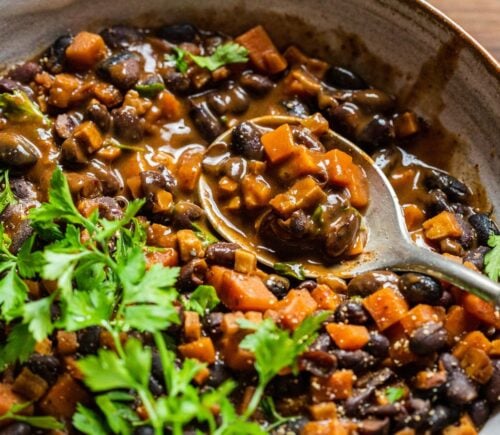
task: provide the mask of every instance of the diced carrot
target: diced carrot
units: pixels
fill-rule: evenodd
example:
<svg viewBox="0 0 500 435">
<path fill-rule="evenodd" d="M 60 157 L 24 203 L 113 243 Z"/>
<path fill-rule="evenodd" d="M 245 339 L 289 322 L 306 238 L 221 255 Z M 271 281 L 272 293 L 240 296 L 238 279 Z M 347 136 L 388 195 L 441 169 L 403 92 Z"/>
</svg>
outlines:
<svg viewBox="0 0 500 435">
<path fill-rule="evenodd" d="M 347 187 L 350 193 L 350 201 L 353 206 L 357 208 L 361 208 L 366 206 L 369 201 L 369 192 L 367 179 L 365 174 L 359 165 L 353 164 L 350 169 L 348 173 L 349 177 L 349 181 Z"/>
<path fill-rule="evenodd" d="M 138 174 L 133 176 L 126 179 L 126 183 L 133 197 L 134 198 L 138 198 L 142 196 L 142 183 L 141 178 Z"/>
<path fill-rule="evenodd" d="M 298 145 L 290 158 L 279 167 L 278 172 L 278 176 L 281 180 L 288 181 L 294 180 L 302 176 L 320 174 L 322 170 L 318 163 L 317 153 L 308 149 L 302 145 Z"/>
<path fill-rule="evenodd" d="M 294 142 L 292 132 L 289 124 L 284 124 L 274 130 L 266 133 L 261 136 L 261 141 L 268 159 L 273 164 L 281 163 L 292 155 L 296 146 Z"/>
<path fill-rule="evenodd" d="M 177 240 L 180 256 L 182 261 L 187 262 L 194 258 L 199 258 L 204 256 L 204 251 L 202 242 L 196 235 L 192 230 L 185 229 L 177 231 Z"/>
<path fill-rule="evenodd" d="M 309 406 L 309 411 L 311 415 L 314 420 L 319 420 L 332 419 L 337 417 L 337 412 L 335 403 L 331 401 L 323 402 Z"/>
<path fill-rule="evenodd" d="M 333 291 L 328 285 L 322 284 L 318 284 L 311 293 L 311 295 L 318 305 L 318 309 L 329 310 L 335 310 L 342 300 L 341 296 Z"/>
<path fill-rule="evenodd" d="M 412 231 L 420 227 L 424 220 L 425 220 L 425 216 L 421 208 L 414 204 L 406 204 L 402 206 L 405 219 L 406 225 L 409 231 Z"/>
<path fill-rule="evenodd" d="M 79 367 L 76 358 L 73 356 L 65 356 L 63 359 L 64 363 L 64 366 L 67 372 L 75 379 L 80 381 L 84 379 L 84 377 L 83 373 Z"/>
<path fill-rule="evenodd" d="M 328 178 L 331 183 L 341 186 L 347 186 L 350 182 L 351 178 L 350 177 L 349 172 L 352 166 L 352 157 L 346 153 L 337 149 L 334 149 L 327 152 L 324 157 L 327 166 Z"/>
<path fill-rule="evenodd" d="M 409 311 L 405 315 L 400 321 L 406 333 L 410 334 L 416 329 L 428 322 L 442 322 L 445 316 L 445 312 L 444 308 L 432 306 L 424 304 L 419 304 L 414 307 Z"/>
<path fill-rule="evenodd" d="M 480 331 L 473 331 L 468 334 L 458 343 L 457 343 L 453 349 L 453 355 L 460 360 L 464 356 L 468 349 L 472 348 L 476 348 L 488 353 L 491 347 L 491 343 L 485 335 Z"/>
<path fill-rule="evenodd" d="M 301 435 L 348 435 L 349 431 L 340 423 L 338 419 L 328 419 L 326 420 L 314 421 L 306 423 L 303 427 L 301 431 Z"/>
<path fill-rule="evenodd" d="M 418 372 L 415 378 L 415 387 L 419 389 L 425 390 L 429 390 L 440 386 L 444 384 L 447 380 L 447 372 L 444 370 L 440 371 L 430 370 L 425 370 Z"/>
<path fill-rule="evenodd" d="M 253 28 L 236 38 L 236 42 L 244 46 L 248 50 L 250 59 L 257 68 L 264 72 L 273 74 L 278 73 L 286 69 L 287 65 L 286 61 L 280 54 L 267 33 L 261 25 L 260 25 Z"/>
<path fill-rule="evenodd" d="M 48 102 L 52 105 L 62 109 L 66 108 L 78 100 L 82 83 L 78 78 L 71 74 L 62 73 L 56 75 L 51 87 Z"/>
<path fill-rule="evenodd" d="M 147 245 L 152 246 L 164 248 L 173 248 L 177 247 L 177 237 L 172 228 L 156 223 L 152 223 L 154 224 L 149 225 L 147 231 Z"/>
<path fill-rule="evenodd" d="M 396 366 L 401 367 L 416 360 L 417 356 L 410 350 L 408 337 L 404 330 L 403 326 L 398 322 L 389 327 L 385 332 L 385 334 L 390 341 L 389 356 L 392 363 Z"/>
<path fill-rule="evenodd" d="M 0 416 L 1 416 L 7 413 L 14 404 L 20 404 L 24 402 L 19 395 L 12 391 L 12 385 L 8 384 L 0 383 Z"/>
<path fill-rule="evenodd" d="M 247 174 L 242 178 L 241 185 L 244 204 L 247 209 L 253 209 L 265 206 L 267 205 L 272 197 L 272 188 L 262 175 Z"/>
<path fill-rule="evenodd" d="M 316 113 L 301 120 L 301 124 L 315 135 L 319 137 L 324 134 L 328 131 L 329 127 L 328 121 L 318 111 Z"/>
<path fill-rule="evenodd" d="M 416 171 L 412 168 L 407 168 L 403 167 L 395 170 L 390 176 L 389 179 L 392 186 L 397 190 L 406 186 L 411 185 L 416 175 Z"/>
<path fill-rule="evenodd" d="M 96 63 L 105 57 L 107 49 L 103 39 L 97 34 L 84 31 L 77 34 L 71 43 L 66 49 L 66 58 L 72 67 L 83 70 L 93 67 Z"/>
<path fill-rule="evenodd" d="M 415 134 L 419 129 L 419 125 L 417 116 L 412 112 L 405 112 L 400 114 L 393 119 L 395 130 L 396 136 L 399 138 L 406 137 Z"/>
<path fill-rule="evenodd" d="M 56 335 L 57 345 L 57 352 L 62 355 L 67 355 L 75 353 L 77 350 L 79 345 L 76 333 L 64 331 L 60 330 L 62 331 L 57 331 Z"/>
<path fill-rule="evenodd" d="M 494 368 L 491 360 L 485 351 L 480 349 L 471 347 L 465 352 L 460 361 L 460 365 L 470 378 L 482 384 L 486 384 L 491 378 L 494 372 Z"/>
<path fill-rule="evenodd" d="M 332 400 L 343 400 L 349 398 L 352 394 L 353 385 L 355 377 L 353 370 L 338 370 L 328 377 L 314 377 L 311 381 L 311 393 L 313 402 L 324 402 Z"/>
<path fill-rule="evenodd" d="M 158 105 L 164 118 L 168 120 L 175 121 L 179 119 L 181 115 L 181 104 L 179 100 L 172 94 L 164 89 L 158 96 Z"/>
<path fill-rule="evenodd" d="M 285 51 L 283 55 L 290 65 L 305 65 L 306 69 L 312 73 L 317 77 L 321 79 L 329 67 L 328 63 L 316 58 L 312 58 L 303 53 L 297 46 L 291 45 Z"/>
<path fill-rule="evenodd" d="M 193 191 L 197 185 L 198 179 L 201 173 L 201 164 L 203 157 L 203 153 L 199 150 L 188 149 L 181 154 L 177 163 L 177 180 L 179 188 L 184 191 Z"/>
<path fill-rule="evenodd" d="M 423 222 L 424 233 L 427 238 L 431 240 L 439 240 L 448 237 L 453 238 L 457 238 L 461 236 L 463 231 L 454 214 L 448 211 L 444 211 L 433 217 Z"/>
<path fill-rule="evenodd" d="M 500 357 L 500 339 L 496 339 L 492 341 L 491 342 L 491 347 L 489 353 L 490 356 L 496 357 Z"/>
<path fill-rule="evenodd" d="M 326 194 L 313 177 L 306 177 L 295 182 L 286 192 L 277 195 L 269 201 L 269 203 L 277 213 L 284 217 L 287 217 L 295 211 L 301 209 L 305 209 L 316 206 L 320 202 L 326 198 Z"/>
<path fill-rule="evenodd" d="M 356 350 L 362 348 L 370 339 L 370 335 L 366 327 L 358 325 L 354 325 L 337 323 L 330 323 L 325 326 L 327 331 L 335 343 L 340 349 L 347 350 Z"/>
<path fill-rule="evenodd" d="M 179 258 L 177 250 L 173 248 L 165 248 L 161 250 L 149 251 L 145 253 L 146 265 L 147 269 L 148 269 L 155 264 L 160 264 L 166 267 L 169 266 L 177 266 L 179 262 Z"/>
<path fill-rule="evenodd" d="M 321 83 L 319 79 L 308 71 L 300 67 L 296 67 L 290 71 L 283 81 L 284 88 L 285 92 L 291 95 L 297 95 L 303 97 L 315 97 L 321 90 Z"/>
<path fill-rule="evenodd" d="M 281 323 L 283 326 L 289 329 L 294 329 L 308 316 L 315 312 L 317 308 L 317 304 L 311 295 L 307 290 L 293 289 L 285 297 L 274 305 L 272 309 L 277 312 Z"/>
<path fill-rule="evenodd" d="M 179 352 L 186 358 L 193 358 L 206 363 L 211 364 L 215 362 L 215 349 L 212 340 L 208 337 L 202 337 L 195 341 L 188 343 L 179 345 L 178 348 Z"/>
<path fill-rule="evenodd" d="M 198 385 L 203 385 L 208 379 L 210 376 L 210 370 L 208 367 L 204 367 L 195 375 L 194 379 L 195 381 Z"/>
<path fill-rule="evenodd" d="M 80 146 L 84 147 L 88 153 L 93 153 L 97 151 L 102 147 L 103 143 L 103 139 L 100 133 L 95 124 L 91 121 L 86 121 L 76 127 L 73 133 L 74 138 Z"/>
<path fill-rule="evenodd" d="M 218 296 L 227 308 L 234 311 L 240 310 L 245 311 L 258 311 L 263 312 L 273 307 L 278 299 L 270 292 L 259 277 L 251 275 L 244 275 L 219 266 L 212 266 L 207 277 L 209 283 L 214 286 L 217 292 Z"/>
<path fill-rule="evenodd" d="M 41 377 L 33 373 L 28 367 L 24 367 L 16 378 L 13 385 L 13 390 L 14 392 L 31 401 L 37 401 L 45 394 L 49 387 L 48 383 Z"/>
<path fill-rule="evenodd" d="M 463 296 L 462 303 L 465 310 L 483 322 L 487 324 L 496 328 L 500 328 L 500 313 L 498 309 L 493 304 L 482 299 L 470 293 L 468 293 Z"/>
<path fill-rule="evenodd" d="M 369 312 L 375 321 L 380 331 L 383 331 L 403 318 L 408 311 L 408 306 L 404 298 L 396 290 L 389 288 L 383 288 L 363 299 L 363 305 Z"/>
<path fill-rule="evenodd" d="M 198 313 L 193 311 L 184 311 L 183 315 L 184 317 L 184 335 L 187 340 L 198 340 L 201 336 L 201 326 L 200 317 Z"/>
<path fill-rule="evenodd" d="M 464 414 L 461 418 L 458 425 L 454 424 L 448 426 L 443 429 L 443 435 L 477 435 L 478 433 L 473 423 L 468 414 Z"/>
<path fill-rule="evenodd" d="M 154 197 L 153 212 L 156 213 L 164 213 L 170 210 L 173 204 L 173 194 L 163 189 L 159 189 L 154 193 Z"/>
<path fill-rule="evenodd" d="M 80 403 L 84 404 L 88 403 L 90 398 L 89 393 L 74 380 L 69 374 L 65 373 L 58 378 L 56 382 L 51 388 L 39 404 L 41 411 L 45 414 L 59 418 L 70 419 L 73 415 L 76 409 L 77 404 Z"/>
<path fill-rule="evenodd" d="M 457 341 L 466 333 L 476 329 L 479 324 L 479 320 L 470 314 L 461 306 L 455 305 L 449 309 L 444 322 L 444 326 L 448 334 L 448 338 L 451 343 Z"/>
</svg>

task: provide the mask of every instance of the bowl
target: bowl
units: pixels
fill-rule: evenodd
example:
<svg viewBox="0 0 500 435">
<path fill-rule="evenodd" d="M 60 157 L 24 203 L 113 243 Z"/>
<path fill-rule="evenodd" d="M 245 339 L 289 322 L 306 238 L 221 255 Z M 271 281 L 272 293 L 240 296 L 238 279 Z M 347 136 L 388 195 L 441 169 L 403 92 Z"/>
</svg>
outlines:
<svg viewBox="0 0 500 435">
<path fill-rule="evenodd" d="M 99 28 L 112 23 L 129 23 L 153 25 L 168 22 L 190 21 L 204 28 L 236 34 L 256 24 L 263 24 L 278 45 L 297 44 L 309 53 L 321 56 L 332 63 L 347 66 L 362 75 L 372 84 L 397 95 L 402 104 L 411 108 L 420 115 L 452 133 L 452 141 L 447 143 L 445 165 L 450 172 L 473 186 L 478 201 L 489 204 L 498 220 L 500 205 L 500 64 L 460 27 L 423 0 L 291 0 L 206 0 L 202 2 L 189 0 L 124 0 L 113 2 L 101 0 L 26 0 L 19 2 L 0 0 L 0 40 L 4 41 L 0 55 L 0 65 L 4 66 L 36 54 L 64 32 Z M 482 435 L 496 434 L 495 423 L 500 423 L 500 413 L 483 428 Z M 437 142 L 428 145 L 429 149 L 445 145 Z"/>
</svg>

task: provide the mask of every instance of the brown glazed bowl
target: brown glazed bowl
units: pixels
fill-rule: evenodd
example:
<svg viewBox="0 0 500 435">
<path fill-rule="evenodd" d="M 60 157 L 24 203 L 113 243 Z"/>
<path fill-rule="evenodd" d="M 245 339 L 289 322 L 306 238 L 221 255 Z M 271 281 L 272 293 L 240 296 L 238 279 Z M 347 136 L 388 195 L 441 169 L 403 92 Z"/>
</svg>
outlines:
<svg viewBox="0 0 500 435">
<path fill-rule="evenodd" d="M 236 34 L 258 23 L 263 24 L 280 47 L 295 43 L 309 53 L 322 56 L 332 63 L 350 67 L 376 86 L 397 95 L 401 103 L 411 108 L 424 118 L 440 124 L 455 137 L 448 145 L 446 157 L 441 161 L 451 173 L 476 187 L 477 199 L 483 204 L 488 203 L 499 218 L 500 200 L 500 65 L 466 32 L 423 0 L 156 0 L 0 0 L 0 39 L 3 43 L 0 52 L 0 66 L 17 61 L 37 53 L 63 32 L 88 28 L 96 30 L 111 23 L 131 23 L 152 25 L 169 22 L 191 22 L 205 28 Z M 496 415 L 481 433 L 488 435 L 498 434 L 494 419 L 500 424 L 500 414 Z M 443 145 L 437 142 L 428 145 L 429 150 Z"/>
</svg>

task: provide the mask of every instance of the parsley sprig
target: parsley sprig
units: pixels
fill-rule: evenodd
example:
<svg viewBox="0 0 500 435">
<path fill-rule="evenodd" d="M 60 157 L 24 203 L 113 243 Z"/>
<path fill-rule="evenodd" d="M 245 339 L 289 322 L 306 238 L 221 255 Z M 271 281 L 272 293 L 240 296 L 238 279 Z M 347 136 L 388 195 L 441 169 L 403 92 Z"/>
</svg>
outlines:
<svg viewBox="0 0 500 435">
<path fill-rule="evenodd" d="M 9 120 L 17 122 L 28 122 L 37 121 L 50 127 L 51 122 L 47 116 L 43 114 L 38 105 L 30 99 L 24 91 L 18 90 L 14 90 L 13 93 L 0 93 L 0 109 L 3 115 Z"/>
<path fill-rule="evenodd" d="M 491 280 L 498 282 L 500 275 L 500 235 L 491 234 L 488 240 L 488 244 L 492 249 L 485 256 L 484 262 L 485 264 L 485 271 Z"/>
<path fill-rule="evenodd" d="M 0 421 L 12 420 L 26 423 L 33 427 L 44 429 L 63 429 L 64 425 L 58 421 L 53 417 L 49 416 L 32 416 L 22 415 L 21 413 L 23 410 L 31 405 L 31 402 L 20 404 L 14 404 L 7 412 L 0 416 Z"/>
</svg>

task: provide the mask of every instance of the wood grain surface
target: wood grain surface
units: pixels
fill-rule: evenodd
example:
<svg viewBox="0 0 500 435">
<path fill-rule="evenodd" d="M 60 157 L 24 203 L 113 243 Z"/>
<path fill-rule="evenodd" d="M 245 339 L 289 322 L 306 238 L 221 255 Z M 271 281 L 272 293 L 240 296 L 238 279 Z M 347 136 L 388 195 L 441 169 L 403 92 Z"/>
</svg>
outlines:
<svg viewBox="0 0 500 435">
<path fill-rule="evenodd" d="M 442 11 L 462 27 L 480 43 L 500 62 L 500 0 L 426 0 L 431 4 Z"/>
</svg>

